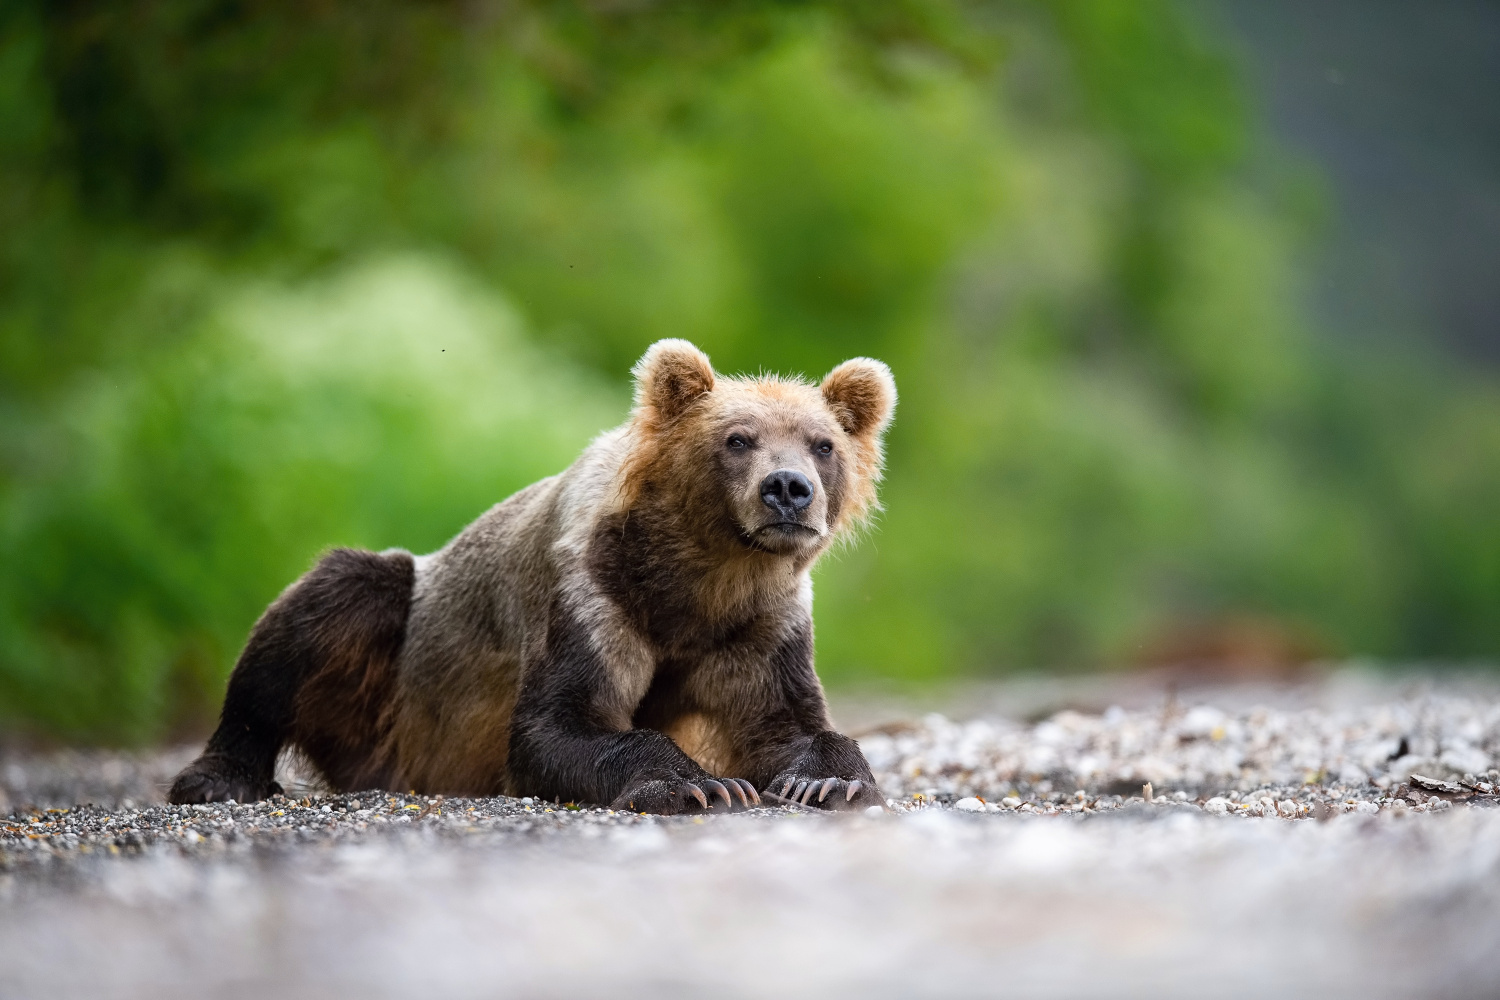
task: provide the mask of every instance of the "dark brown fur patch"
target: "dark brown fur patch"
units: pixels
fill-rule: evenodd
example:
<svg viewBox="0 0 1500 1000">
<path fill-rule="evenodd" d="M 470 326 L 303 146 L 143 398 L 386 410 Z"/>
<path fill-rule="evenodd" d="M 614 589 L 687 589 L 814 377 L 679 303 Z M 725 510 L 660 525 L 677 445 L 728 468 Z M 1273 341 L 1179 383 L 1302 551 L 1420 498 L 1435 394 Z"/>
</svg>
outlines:
<svg viewBox="0 0 1500 1000">
<path fill-rule="evenodd" d="M 624 612 L 633 625 L 659 649 L 702 652 L 735 641 L 750 624 L 749 618 L 714 619 L 703 614 L 695 563 L 704 557 L 667 525 L 657 524 L 648 509 L 627 515 L 611 515 L 601 520 L 590 545 L 588 557 L 591 574 L 602 589 Z"/>
<path fill-rule="evenodd" d="M 405 638 L 414 580 L 413 558 L 405 553 L 380 554 L 346 549 L 332 551 L 298 586 L 308 611 L 306 622 L 316 665 L 296 697 L 293 741 L 334 787 L 341 789 L 381 787 L 387 782 L 381 750 L 390 729 L 395 662 Z"/>
</svg>

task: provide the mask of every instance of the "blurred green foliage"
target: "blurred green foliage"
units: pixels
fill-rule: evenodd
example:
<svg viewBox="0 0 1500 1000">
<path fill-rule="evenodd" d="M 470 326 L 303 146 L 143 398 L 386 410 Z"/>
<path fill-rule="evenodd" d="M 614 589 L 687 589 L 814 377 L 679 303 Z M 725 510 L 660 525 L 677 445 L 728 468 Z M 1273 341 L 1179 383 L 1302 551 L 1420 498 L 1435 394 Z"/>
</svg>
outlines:
<svg viewBox="0 0 1500 1000">
<path fill-rule="evenodd" d="M 1271 623 L 1331 653 L 1458 658 L 1500 653 L 1500 397 L 1493 376 L 1452 370 L 1435 358 L 1370 356 L 1316 337 L 1303 315 L 1298 251 L 1314 221 L 1297 172 L 1249 170 L 1261 150 L 1233 66 L 1200 27 L 1165 0 L 924 0 L 320 3 L 142 0 L 118 4 L 30 0 L 0 8 L 0 720 L 69 737 L 141 742 L 210 718 L 244 632 L 267 602 L 329 545 L 435 548 L 496 499 L 567 464 L 590 435 L 624 417 L 627 367 L 658 336 L 694 338 L 722 369 L 821 372 L 854 353 L 889 360 L 902 392 L 880 522 L 819 570 L 819 666 L 832 682 L 1127 662 L 1172 629 L 1242 618 Z"/>
</svg>

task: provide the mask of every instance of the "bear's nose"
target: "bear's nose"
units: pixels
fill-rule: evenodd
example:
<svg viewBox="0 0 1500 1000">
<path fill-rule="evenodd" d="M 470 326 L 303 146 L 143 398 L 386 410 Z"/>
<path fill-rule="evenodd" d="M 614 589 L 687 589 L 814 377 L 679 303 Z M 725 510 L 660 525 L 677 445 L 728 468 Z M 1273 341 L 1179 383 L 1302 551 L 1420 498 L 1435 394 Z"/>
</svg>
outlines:
<svg viewBox="0 0 1500 1000">
<path fill-rule="evenodd" d="M 778 470 L 765 477 L 760 484 L 760 494 L 764 503 L 785 516 L 789 516 L 807 507 L 812 501 L 814 488 L 809 479 L 801 473 L 793 470 Z"/>
</svg>

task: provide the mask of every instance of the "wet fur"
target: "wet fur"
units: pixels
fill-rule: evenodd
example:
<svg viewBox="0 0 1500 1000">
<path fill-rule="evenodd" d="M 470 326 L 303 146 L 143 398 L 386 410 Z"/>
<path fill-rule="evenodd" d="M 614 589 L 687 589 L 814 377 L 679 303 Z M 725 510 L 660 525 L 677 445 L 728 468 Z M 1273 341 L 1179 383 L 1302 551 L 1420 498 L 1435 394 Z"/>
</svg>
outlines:
<svg viewBox="0 0 1500 1000">
<path fill-rule="evenodd" d="M 872 511 L 895 389 L 885 366 L 861 358 L 838 367 L 817 387 L 791 379 L 724 379 L 691 344 L 669 340 L 655 345 L 636 367 L 637 395 L 630 421 L 596 440 L 571 468 L 500 503 L 431 557 L 335 550 L 280 597 L 257 623 L 230 681 L 219 730 L 171 789 L 173 802 L 260 798 L 275 790 L 272 771 L 281 747 L 296 746 L 336 789 L 374 787 L 451 794 L 522 794 L 664 812 L 696 807 L 694 792 L 714 777 L 743 778 L 762 790 L 836 778 L 825 804 L 859 806 L 883 802 L 857 745 L 834 731 L 813 665 L 810 567 L 819 554 Z M 757 491 L 767 468 L 802 469 L 818 486 L 812 503 L 792 520 L 767 510 Z M 724 437 L 738 428 L 754 445 L 727 450 Z"/>
</svg>

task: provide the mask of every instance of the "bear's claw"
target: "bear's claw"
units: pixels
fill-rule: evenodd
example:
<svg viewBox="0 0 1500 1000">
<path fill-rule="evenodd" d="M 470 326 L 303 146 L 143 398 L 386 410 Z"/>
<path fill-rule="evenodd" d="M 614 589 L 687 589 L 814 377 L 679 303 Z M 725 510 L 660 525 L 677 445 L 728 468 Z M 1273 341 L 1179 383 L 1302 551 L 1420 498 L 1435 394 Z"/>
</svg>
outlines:
<svg viewBox="0 0 1500 1000">
<path fill-rule="evenodd" d="M 691 811 L 690 801 L 696 801 L 700 809 L 712 811 L 722 808 L 732 811 L 760 804 L 760 796 L 747 780 L 731 778 L 717 779 L 708 777 L 689 780 L 678 778 L 661 778 L 645 781 L 621 793 L 612 804 L 614 808 L 642 812 L 671 814 Z"/>
<path fill-rule="evenodd" d="M 751 783 L 742 779 L 725 779 L 725 783 L 738 799 L 741 806 L 748 809 L 752 804 L 760 806 L 760 798 L 758 793 Z"/>
<path fill-rule="evenodd" d="M 863 779 L 823 778 L 803 778 L 795 776 L 780 776 L 771 783 L 766 792 L 766 797 L 778 804 L 837 810 L 855 809 L 875 805 L 884 808 L 884 803 L 873 783 Z"/>
<path fill-rule="evenodd" d="M 722 799 L 725 806 L 732 808 L 733 802 L 727 789 L 723 784 L 714 779 L 710 779 L 703 782 L 703 787 L 713 794 Z"/>
</svg>

